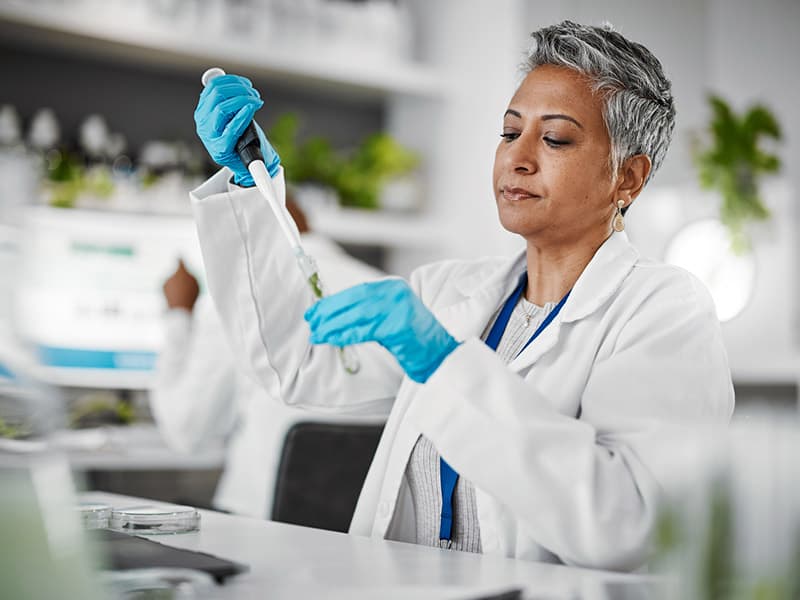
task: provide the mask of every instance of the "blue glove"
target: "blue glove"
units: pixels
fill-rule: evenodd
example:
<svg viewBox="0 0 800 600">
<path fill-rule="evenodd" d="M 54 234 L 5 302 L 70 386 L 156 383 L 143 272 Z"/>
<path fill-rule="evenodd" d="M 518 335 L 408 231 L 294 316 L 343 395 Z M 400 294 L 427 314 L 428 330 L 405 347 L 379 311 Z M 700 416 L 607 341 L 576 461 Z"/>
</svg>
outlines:
<svg viewBox="0 0 800 600">
<path fill-rule="evenodd" d="M 194 115 L 197 133 L 211 157 L 217 164 L 230 168 L 234 174 L 234 183 L 250 188 L 254 184 L 252 177 L 235 150 L 236 143 L 252 121 L 255 113 L 263 104 L 258 91 L 253 88 L 249 80 L 241 76 L 227 74 L 212 79 L 205 87 L 200 96 Z M 280 158 L 268 141 L 260 127 L 255 124 L 261 145 L 261 150 L 265 165 L 271 177 L 277 175 L 280 162 Z"/>
<path fill-rule="evenodd" d="M 304 317 L 311 327 L 311 342 L 317 344 L 325 343 L 340 346 L 372 341 L 378 342 L 393 354 L 409 377 L 419 383 L 424 383 L 436 370 L 445 358 L 458 346 L 458 342 L 451 336 L 404 280 L 390 279 L 358 285 L 322 299 L 307 310 Z"/>
</svg>

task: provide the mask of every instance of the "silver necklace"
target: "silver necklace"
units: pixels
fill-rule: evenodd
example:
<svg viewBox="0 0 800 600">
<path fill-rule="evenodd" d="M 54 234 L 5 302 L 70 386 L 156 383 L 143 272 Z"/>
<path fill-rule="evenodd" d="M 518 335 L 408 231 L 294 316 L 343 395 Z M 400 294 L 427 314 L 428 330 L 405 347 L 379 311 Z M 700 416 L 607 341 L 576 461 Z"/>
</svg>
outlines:
<svg viewBox="0 0 800 600">
<path fill-rule="evenodd" d="M 537 308 L 535 304 L 531 304 L 532 307 L 530 311 L 527 310 L 526 302 L 524 298 L 521 298 L 521 303 L 525 321 L 525 327 L 527 328 L 529 327 L 534 314 Z"/>
</svg>

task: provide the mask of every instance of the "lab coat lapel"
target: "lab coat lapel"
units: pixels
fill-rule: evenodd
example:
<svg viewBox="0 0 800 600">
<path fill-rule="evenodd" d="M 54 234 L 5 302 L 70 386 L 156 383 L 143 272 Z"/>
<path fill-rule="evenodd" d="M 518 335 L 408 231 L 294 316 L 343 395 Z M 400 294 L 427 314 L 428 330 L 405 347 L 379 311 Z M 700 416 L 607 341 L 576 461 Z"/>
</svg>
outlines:
<svg viewBox="0 0 800 600">
<path fill-rule="evenodd" d="M 523 253 L 505 263 L 487 277 L 483 273 L 471 280 L 456 283 L 464 298 L 460 301 L 436 311 L 439 320 L 455 339 L 462 341 L 472 337 L 480 337 L 489 323 L 489 321 L 515 287 L 519 277 L 526 267 L 525 254 Z"/>
<path fill-rule="evenodd" d="M 624 233 L 615 233 L 600 247 L 579 278 L 561 312 L 539 336 L 509 364 L 510 369 L 519 372 L 529 367 L 558 343 L 562 325 L 587 317 L 598 309 L 615 293 L 638 259 L 638 254 Z M 465 295 L 463 300 L 436 311 L 439 320 L 458 341 L 473 337 L 480 337 L 495 313 L 512 292 L 526 266 L 526 254 L 522 253 L 505 263 L 490 275 L 480 274 L 474 280 L 459 282 L 459 289 Z"/>
<path fill-rule="evenodd" d="M 509 367 L 517 373 L 529 367 L 537 361 L 540 357 L 553 348 L 558 340 L 561 326 L 560 314 L 546 327 L 534 341 L 530 344 L 515 358 L 509 363 Z"/>
<path fill-rule="evenodd" d="M 532 365 L 542 356 L 557 344 L 563 324 L 573 322 L 589 316 L 601 307 L 618 289 L 633 267 L 638 258 L 638 252 L 630 244 L 625 233 L 615 233 L 601 246 L 578 279 L 560 313 L 541 333 L 538 337 L 509 364 L 510 368 L 519 373 Z"/>
</svg>

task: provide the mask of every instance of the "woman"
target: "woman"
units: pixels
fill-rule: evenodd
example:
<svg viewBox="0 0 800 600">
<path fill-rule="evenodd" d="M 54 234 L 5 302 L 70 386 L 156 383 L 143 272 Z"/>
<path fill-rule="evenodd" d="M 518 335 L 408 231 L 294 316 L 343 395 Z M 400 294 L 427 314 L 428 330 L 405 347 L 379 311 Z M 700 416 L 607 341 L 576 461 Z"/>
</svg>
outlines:
<svg viewBox="0 0 800 600">
<path fill-rule="evenodd" d="M 195 114 L 199 134 L 216 161 L 227 167 L 193 193 L 210 288 L 237 348 L 261 384 L 290 403 L 330 409 L 365 410 L 386 397 L 396 398 L 351 524 L 351 533 L 535 560 L 554 560 L 588 567 L 627 570 L 638 568 L 646 559 L 660 491 L 658 468 L 650 458 L 648 443 L 661 427 L 701 420 L 727 422 L 733 409 L 733 391 L 720 331 L 708 293 L 683 270 L 641 259 L 622 232 L 625 212 L 663 160 L 675 122 L 670 86 L 657 59 L 645 48 L 610 30 L 566 22 L 534 32 L 524 78 L 506 110 L 494 168 L 494 188 L 501 225 L 527 240 L 526 252 L 515 258 L 444 262 L 422 267 L 411 276 L 410 286 L 397 278 L 360 285 L 320 301 L 306 312 L 311 300 L 289 250 L 259 193 L 239 187 L 253 183 L 230 149 L 262 102 L 247 81 L 233 76 L 204 91 Z M 357 376 L 345 375 L 330 345 L 364 343 L 357 347 L 363 368 Z M 273 182 L 281 194 L 283 180 L 273 152 L 264 138 L 261 146 L 275 174 Z"/>
</svg>

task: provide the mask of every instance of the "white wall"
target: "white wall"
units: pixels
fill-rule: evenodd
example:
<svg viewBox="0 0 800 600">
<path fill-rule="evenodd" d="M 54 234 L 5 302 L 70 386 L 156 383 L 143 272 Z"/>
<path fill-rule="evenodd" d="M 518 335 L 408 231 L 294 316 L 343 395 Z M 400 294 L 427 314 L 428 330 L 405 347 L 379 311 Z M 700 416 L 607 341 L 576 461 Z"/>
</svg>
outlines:
<svg viewBox="0 0 800 600">
<path fill-rule="evenodd" d="M 438 109 L 429 121 L 412 123 L 409 117 L 406 125 L 426 128 L 429 145 L 426 151 L 429 160 L 426 168 L 433 174 L 429 191 L 429 211 L 442 225 L 442 237 L 446 242 L 439 255 L 453 257 L 471 257 L 492 254 L 506 254 L 521 247 L 521 242 L 503 230 L 498 220 L 491 182 L 494 151 L 500 139 L 502 115 L 515 88 L 516 67 L 520 61 L 519 17 L 522 7 L 521 0 L 438 0 L 434 2 L 419 0 L 425 9 L 418 11 L 426 16 L 418 25 L 426 30 L 420 36 L 425 40 L 424 57 L 442 72 L 444 94 Z"/>
<path fill-rule="evenodd" d="M 708 20 L 709 86 L 732 100 L 738 109 L 755 102 L 763 102 L 773 109 L 784 129 L 785 138 L 780 151 L 785 163 L 785 175 L 793 181 L 796 191 L 800 182 L 800 111 L 798 105 L 800 89 L 800 2 L 796 0 L 708 0 Z"/>
<path fill-rule="evenodd" d="M 752 364 L 786 365 L 784 377 L 799 369 L 800 307 L 798 288 L 798 216 L 797 203 L 800 198 L 800 116 L 797 103 L 800 96 L 800 35 L 800 3 L 796 0 L 769 0 L 758 2 L 743 0 L 708 0 L 707 40 L 709 59 L 708 85 L 741 109 L 757 102 L 764 103 L 774 111 L 783 129 L 784 141 L 776 148 L 783 161 L 782 186 L 765 185 L 766 197 L 770 189 L 781 190 L 765 200 L 774 206 L 772 220 L 756 232 L 756 256 L 759 260 L 757 288 L 751 303 L 742 315 L 724 327 L 733 366 L 743 369 Z"/>
</svg>

